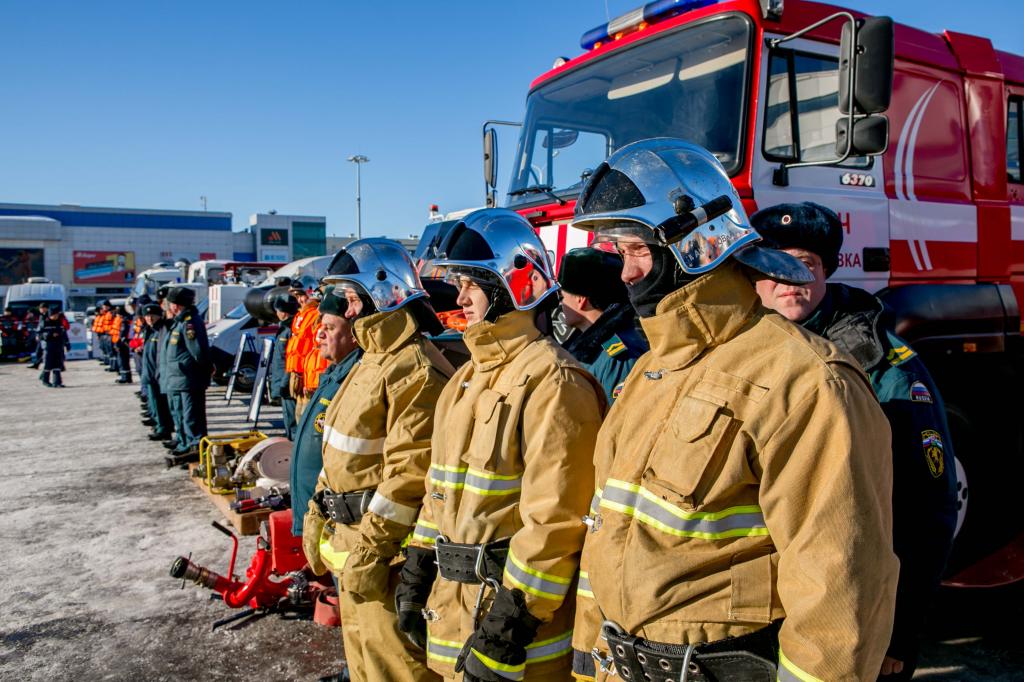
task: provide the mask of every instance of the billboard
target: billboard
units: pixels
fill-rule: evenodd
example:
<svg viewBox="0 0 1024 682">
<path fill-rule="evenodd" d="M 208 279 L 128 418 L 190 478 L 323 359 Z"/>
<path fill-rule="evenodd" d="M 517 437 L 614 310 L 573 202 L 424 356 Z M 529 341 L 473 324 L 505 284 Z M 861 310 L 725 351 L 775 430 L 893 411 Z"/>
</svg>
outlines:
<svg viewBox="0 0 1024 682">
<path fill-rule="evenodd" d="M 12 285 L 26 282 L 29 277 L 45 277 L 44 264 L 44 248 L 0 248 L 0 285 Z"/>
<path fill-rule="evenodd" d="M 73 251 L 74 282 L 80 284 L 129 284 L 135 279 L 135 273 L 134 252 L 116 251 Z"/>
<path fill-rule="evenodd" d="M 288 246 L 289 242 L 289 234 L 287 229 L 272 228 L 262 228 L 260 231 L 260 244 L 263 246 Z"/>
</svg>

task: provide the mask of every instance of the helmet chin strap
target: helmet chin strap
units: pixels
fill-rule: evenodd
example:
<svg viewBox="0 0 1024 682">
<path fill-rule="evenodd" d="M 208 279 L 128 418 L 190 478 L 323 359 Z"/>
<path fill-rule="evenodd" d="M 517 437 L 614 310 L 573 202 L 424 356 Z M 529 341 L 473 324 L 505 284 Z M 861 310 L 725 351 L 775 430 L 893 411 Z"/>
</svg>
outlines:
<svg viewBox="0 0 1024 682">
<path fill-rule="evenodd" d="M 644 278 L 633 284 L 627 285 L 627 290 L 630 301 L 639 316 L 643 318 L 654 316 L 659 302 L 668 295 L 696 278 L 684 273 L 670 249 L 664 246 L 650 245 L 649 247 L 652 257 L 652 269 Z"/>
<path fill-rule="evenodd" d="M 489 306 L 485 312 L 483 319 L 488 322 L 495 322 L 500 316 L 515 310 L 507 293 L 502 289 L 495 287 L 488 287 L 486 290 L 488 297 Z"/>
</svg>

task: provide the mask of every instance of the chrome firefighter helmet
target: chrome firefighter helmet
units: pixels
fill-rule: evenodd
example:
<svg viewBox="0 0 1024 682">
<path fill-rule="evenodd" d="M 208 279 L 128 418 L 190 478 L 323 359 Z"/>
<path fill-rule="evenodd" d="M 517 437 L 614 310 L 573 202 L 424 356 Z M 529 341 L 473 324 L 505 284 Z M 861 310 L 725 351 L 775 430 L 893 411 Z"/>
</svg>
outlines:
<svg viewBox="0 0 1024 682">
<path fill-rule="evenodd" d="M 514 211 L 502 208 L 487 208 L 472 212 L 451 228 L 437 249 L 437 257 L 431 264 L 435 269 L 442 271 L 447 281 L 458 287 L 458 277 L 467 277 L 486 287 L 497 288 L 510 297 L 512 307 L 521 311 L 534 309 L 558 289 L 549 257 L 534 229 L 527 220 Z"/>
<path fill-rule="evenodd" d="M 731 257 L 776 280 L 797 284 L 813 281 L 812 275 L 800 261 L 780 251 L 759 246 L 760 236 L 750 224 L 739 197 L 723 168 L 714 155 L 700 146 L 672 138 L 654 138 L 629 144 L 616 151 L 590 176 L 575 207 L 574 226 L 596 233 L 596 241 L 616 241 L 622 237 L 631 236 L 649 244 L 668 248 L 685 274 L 699 275 L 710 271 Z"/>
<path fill-rule="evenodd" d="M 381 238 L 364 238 L 351 243 L 341 250 L 332 261 L 322 282 L 335 285 L 334 295 L 341 295 L 347 289 L 369 299 L 380 313 L 398 309 L 412 301 L 427 296 L 410 256 L 404 247 L 392 240 Z"/>
</svg>

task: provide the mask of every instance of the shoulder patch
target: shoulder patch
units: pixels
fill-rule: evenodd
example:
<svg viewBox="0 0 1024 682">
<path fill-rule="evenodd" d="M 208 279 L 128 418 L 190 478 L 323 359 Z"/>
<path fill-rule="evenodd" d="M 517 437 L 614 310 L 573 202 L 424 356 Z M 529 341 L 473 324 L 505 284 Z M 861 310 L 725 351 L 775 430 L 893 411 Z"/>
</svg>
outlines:
<svg viewBox="0 0 1024 682">
<path fill-rule="evenodd" d="M 944 473 L 944 446 L 940 434 L 934 430 L 926 430 L 922 432 L 922 444 L 926 462 L 933 478 L 939 478 Z"/>
<path fill-rule="evenodd" d="M 932 395 L 926 386 L 921 381 L 916 381 L 911 385 L 910 392 L 910 400 L 913 402 L 931 404 L 934 402 Z"/>
<path fill-rule="evenodd" d="M 196 337 L 196 333 L 194 327 L 190 324 L 186 324 L 185 333 L 186 337 L 190 340 L 194 340 Z"/>
<path fill-rule="evenodd" d="M 625 351 L 627 348 L 625 344 L 618 335 L 613 335 L 601 345 L 605 351 L 610 357 L 614 357 L 619 354 Z"/>
<path fill-rule="evenodd" d="M 325 416 L 326 412 L 320 412 L 314 419 L 314 428 L 318 434 L 323 434 L 324 430 Z"/>
<path fill-rule="evenodd" d="M 887 356 L 888 362 L 893 366 L 899 366 L 916 355 L 916 353 L 906 345 L 901 345 L 903 346 L 894 347 L 889 350 Z"/>
<path fill-rule="evenodd" d="M 613 400 L 618 398 L 621 394 L 624 388 L 624 381 L 615 386 L 611 392 L 611 396 Z"/>
</svg>

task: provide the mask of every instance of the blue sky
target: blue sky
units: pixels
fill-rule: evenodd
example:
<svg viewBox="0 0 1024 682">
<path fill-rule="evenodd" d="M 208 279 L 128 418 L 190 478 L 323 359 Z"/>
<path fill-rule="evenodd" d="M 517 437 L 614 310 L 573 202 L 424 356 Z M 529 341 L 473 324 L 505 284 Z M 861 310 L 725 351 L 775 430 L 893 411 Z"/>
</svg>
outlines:
<svg viewBox="0 0 1024 682">
<path fill-rule="evenodd" d="M 488 118 L 521 120 L 528 84 L 560 55 L 577 56 L 582 32 L 613 17 L 642 4 L 642 0 L 517 0 L 510 2 L 393 2 L 393 10 L 383 11 L 384 2 L 310 0 L 302 3 L 211 1 L 148 2 L 3 0 L 0 4 L 0 89 L 0 202 L 51 203 L 170 209 L 200 209 L 200 195 L 208 196 L 210 210 L 232 211 L 236 230 L 246 226 L 250 214 L 269 210 L 327 216 L 331 235 L 355 231 L 354 166 L 344 160 L 355 153 L 371 158 L 363 168 L 363 233 L 402 236 L 420 232 L 430 203 L 453 210 L 482 204 L 480 125 Z M 847 6 L 929 30 L 949 29 L 987 36 L 1001 49 L 1024 54 L 1024 11 L 1018 1 L 850 0 Z M 503 168 L 511 164 L 512 130 L 503 131 Z"/>
</svg>

